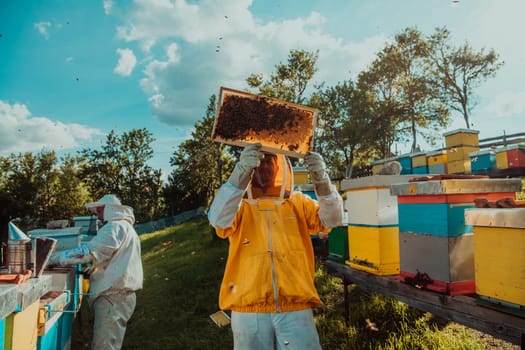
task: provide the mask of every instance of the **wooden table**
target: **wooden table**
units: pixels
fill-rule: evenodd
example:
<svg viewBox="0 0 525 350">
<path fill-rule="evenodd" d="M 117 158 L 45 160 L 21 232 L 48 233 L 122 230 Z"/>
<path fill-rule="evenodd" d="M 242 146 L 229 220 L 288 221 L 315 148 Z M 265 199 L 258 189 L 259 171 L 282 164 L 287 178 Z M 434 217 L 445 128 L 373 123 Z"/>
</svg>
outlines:
<svg viewBox="0 0 525 350">
<path fill-rule="evenodd" d="M 521 345 L 521 349 L 525 350 L 525 319 L 514 315 L 478 305 L 476 296 L 451 296 L 417 288 L 399 281 L 393 276 L 379 276 L 351 268 L 347 265 L 328 260 L 326 260 L 326 268 L 329 274 L 342 278 L 344 286 L 345 320 L 348 320 L 349 313 L 348 292 L 348 285 L 355 284 L 366 290 L 398 300 L 422 311 L 429 312 L 438 317 L 458 323 L 512 343 Z"/>
</svg>

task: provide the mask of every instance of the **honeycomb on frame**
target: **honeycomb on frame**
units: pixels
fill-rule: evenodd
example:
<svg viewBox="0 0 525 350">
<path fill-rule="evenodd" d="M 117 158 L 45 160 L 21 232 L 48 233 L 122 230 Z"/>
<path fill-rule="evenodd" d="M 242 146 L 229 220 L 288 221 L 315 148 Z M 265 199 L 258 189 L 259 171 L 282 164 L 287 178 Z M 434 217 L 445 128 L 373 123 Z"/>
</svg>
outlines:
<svg viewBox="0 0 525 350">
<path fill-rule="evenodd" d="M 318 113 L 317 109 L 276 99 L 253 94 L 224 87 L 221 87 L 219 101 L 211 138 L 214 141 L 237 146 L 244 146 L 249 143 L 261 143 L 263 151 L 279 153 L 298 158 L 302 158 L 313 147 L 314 133 Z"/>
</svg>

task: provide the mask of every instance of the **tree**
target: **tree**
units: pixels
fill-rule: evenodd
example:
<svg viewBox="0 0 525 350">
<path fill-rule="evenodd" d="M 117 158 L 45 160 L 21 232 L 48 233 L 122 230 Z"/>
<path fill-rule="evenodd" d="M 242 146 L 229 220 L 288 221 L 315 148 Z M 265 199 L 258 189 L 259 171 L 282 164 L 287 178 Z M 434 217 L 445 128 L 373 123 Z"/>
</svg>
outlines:
<svg viewBox="0 0 525 350">
<path fill-rule="evenodd" d="M 111 193 L 120 198 L 122 202 L 133 207 L 138 222 L 156 219 L 164 215 L 164 205 L 162 199 L 162 191 L 161 170 L 156 170 L 147 165 L 147 161 L 151 159 L 153 155 L 151 143 L 155 141 L 152 135 L 146 128 L 141 129 L 133 129 L 128 132 L 124 132 L 121 136 L 117 136 L 113 130 L 107 135 L 106 142 L 100 151 L 86 148 L 79 152 L 83 160 L 81 164 L 81 176 L 88 186 L 92 197 L 97 199 L 106 194 Z"/>
<path fill-rule="evenodd" d="M 398 99 L 397 103 L 403 112 L 401 116 L 399 133 L 404 134 L 408 133 L 412 140 L 412 152 L 418 150 L 417 137 L 418 133 L 428 141 L 433 143 L 435 136 L 435 131 L 447 125 L 449 120 L 449 113 L 442 97 L 432 81 L 430 71 L 427 64 L 431 49 L 429 43 L 416 28 L 408 28 L 395 36 L 394 43 L 386 46 L 378 56 L 381 68 L 386 70 L 392 78 L 398 93 L 396 94 Z M 426 130 L 431 130 L 430 134 Z"/>
<path fill-rule="evenodd" d="M 8 157 L 0 157 L 0 166 L 3 175 L 0 180 L 0 199 L 5 205 L 6 210 L 2 210 L 2 218 L 21 218 L 20 226 L 26 229 L 42 227 L 50 220 L 65 219 L 72 220 L 74 216 L 82 214 L 85 210 L 84 205 L 90 198 L 85 185 L 78 176 L 78 166 L 77 159 L 67 156 L 59 161 L 53 151 L 44 150 L 39 153 L 12 154 Z"/>
<path fill-rule="evenodd" d="M 401 92 L 395 82 L 396 72 L 382 66 L 387 62 L 378 59 L 374 62 L 369 70 L 361 72 L 358 77 L 357 92 L 354 97 L 357 108 L 354 108 L 356 114 L 368 119 L 368 131 L 372 136 L 368 139 L 369 147 L 375 149 L 377 158 L 383 159 L 392 156 L 391 151 L 391 147 L 395 141 L 400 141 L 404 135 L 398 133 L 398 127 L 401 122 L 404 111 L 401 104 Z"/>
<path fill-rule="evenodd" d="M 61 159 L 61 164 L 59 168 L 59 172 L 57 178 L 57 183 L 55 193 L 57 199 L 55 204 L 52 209 L 53 217 L 58 218 L 65 218 L 72 219 L 73 217 L 87 212 L 84 206 L 91 198 L 87 187 L 80 177 L 80 172 L 78 164 L 78 159 L 68 155 L 67 155 Z"/>
<path fill-rule="evenodd" d="M 168 183 L 164 190 L 167 206 L 172 214 L 202 206 L 208 207 L 217 189 L 226 179 L 233 168 L 234 162 L 228 151 L 228 146 L 210 141 L 214 120 L 216 101 L 216 95 L 211 95 L 205 117 L 196 123 L 190 139 L 181 143 L 170 159 L 170 165 L 175 167 L 168 179 Z"/>
<path fill-rule="evenodd" d="M 449 107 L 454 110 L 462 114 L 467 128 L 471 127 L 470 118 L 470 113 L 475 104 L 473 94 L 473 90 L 489 77 L 494 77 L 497 71 L 503 66 L 504 62 L 499 61 L 499 55 L 491 48 L 486 54 L 484 47 L 477 53 L 466 42 L 459 47 L 453 47 L 450 43 L 450 32 L 444 27 L 442 28 L 437 28 L 434 34 L 430 36 L 430 40 L 432 51 L 430 58 L 433 68 L 432 72 L 435 79 L 436 86 L 440 89 Z"/>
<path fill-rule="evenodd" d="M 348 80 L 333 87 L 322 89 L 312 95 L 311 104 L 319 109 L 319 131 L 316 138 L 315 151 L 322 151 L 327 164 L 332 170 L 332 176 L 338 178 L 350 178 L 355 168 L 360 169 L 365 167 L 360 160 L 369 158 L 374 130 L 370 128 L 370 116 L 360 98 L 360 92 L 352 80 Z M 356 175 L 363 175 L 362 170 Z"/>
<path fill-rule="evenodd" d="M 315 66 L 318 56 L 318 52 L 315 53 L 302 50 L 290 50 L 288 58 L 287 64 L 280 63 L 275 66 L 275 72 L 271 75 L 270 80 L 264 81 L 263 74 L 252 74 L 247 78 L 247 82 L 250 87 L 258 89 L 258 93 L 267 97 L 271 97 L 298 104 L 302 104 L 306 101 L 304 94 L 308 84 L 317 70 Z"/>
</svg>

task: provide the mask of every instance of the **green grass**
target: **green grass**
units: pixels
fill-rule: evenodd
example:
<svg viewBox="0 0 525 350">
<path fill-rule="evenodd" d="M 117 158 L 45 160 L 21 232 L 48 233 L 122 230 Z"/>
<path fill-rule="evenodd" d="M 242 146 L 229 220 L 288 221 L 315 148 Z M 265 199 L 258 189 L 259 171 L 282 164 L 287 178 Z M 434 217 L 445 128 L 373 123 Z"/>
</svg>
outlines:
<svg viewBox="0 0 525 350">
<path fill-rule="evenodd" d="M 137 305 L 135 313 L 129 323 L 123 349 L 145 349 L 149 350 L 164 349 L 233 349 L 231 327 L 218 328 L 208 316 L 218 310 L 218 292 L 227 255 L 228 242 L 215 238 L 205 218 L 201 218 L 149 234 L 141 235 L 145 281 L 143 290 L 137 292 Z M 315 309 L 316 321 L 323 349 L 337 350 L 351 349 L 500 349 L 509 345 L 462 326 L 435 319 L 428 313 L 421 312 L 395 300 L 368 293 L 356 286 L 350 288 L 350 318 L 347 326 L 344 320 L 343 286 L 340 279 L 329 275 L 320 266 L 316 273 L 316 285 L 324 304 Z M 74 326 L 72 349 L 88 349 L 91 335 L 90 311 L 85 302 Z M 376 324 L 377 330 L 367 328 L 367 320 Z M 171 241 L 169 245 L 162 244 Z"/>
</svg>

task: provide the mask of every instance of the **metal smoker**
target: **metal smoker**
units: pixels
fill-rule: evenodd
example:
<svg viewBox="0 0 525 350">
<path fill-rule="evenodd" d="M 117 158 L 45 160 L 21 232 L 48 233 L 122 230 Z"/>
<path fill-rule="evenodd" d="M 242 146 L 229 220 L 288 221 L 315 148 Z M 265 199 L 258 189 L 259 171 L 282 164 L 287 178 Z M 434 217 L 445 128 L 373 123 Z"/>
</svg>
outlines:
<svg viewBox="0 0 525 350">
<path fill-rule="evenodd" d="M 8 241 L 7 250 L 8 254 L 7 263 L 9 273 L 14 274 L 25 274 L 30 267 L 31 261 L 31 249 L 32 247 L 30 238 L 16 226 L 13 223 L 9 222 L 8 227 Z"/>
</svg>

